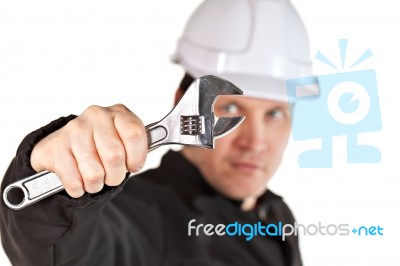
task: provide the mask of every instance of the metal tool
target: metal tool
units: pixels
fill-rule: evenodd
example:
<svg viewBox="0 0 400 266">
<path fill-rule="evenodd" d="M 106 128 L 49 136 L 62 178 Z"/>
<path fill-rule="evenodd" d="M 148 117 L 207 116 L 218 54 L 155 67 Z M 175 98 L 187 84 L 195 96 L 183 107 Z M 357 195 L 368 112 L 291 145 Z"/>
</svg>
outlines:
<svg viewBox="0 0 400 266">
<path fill-rule="evenodd" d="M 172 111 L 160 121 L 146 126 L 146 130 L 148 139 L 148 151 L 151 151 L 163 145 L 170 144 L 179 144 L 203 147 L 204 148 L 214 148 L 214 139 L 224 136 L 233 130 L 243 121 L 244 117 L 215 117 L 213 110 L 214 103 L 219 95 L 242 95 L 242 91 L 230 82 L 215 76 L 204 76 L 195 80 L 190 86 L 182 98 Z M 3 195 L 3 200 L 8 207 L 15 210 L 21 209 L 40 200 L 65 189 L 56 174 L 48 171 L 44 171 L 8 185 L 5 189 Z M 9 194 L 18 195 L 18 199 L 23 198 L 17 203 L 13 203 L 9 201 Z"/>
</svg>

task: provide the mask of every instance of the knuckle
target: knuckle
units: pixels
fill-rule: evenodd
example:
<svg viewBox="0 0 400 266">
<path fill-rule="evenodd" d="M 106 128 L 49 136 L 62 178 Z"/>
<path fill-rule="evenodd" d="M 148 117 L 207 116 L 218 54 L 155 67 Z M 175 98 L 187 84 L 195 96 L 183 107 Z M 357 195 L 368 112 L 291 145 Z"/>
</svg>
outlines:
<svg viewBox="0 0 400 266">
<path fill-rule="evenodd" d="M 125 151 L 118 145 L 116 148 L 112 149 L 107 153 L 104 156 L 104 163 L 112 167 L 117 167 L 123 165 L 125 165 Z"/>
<path fill-rule="evenodd" d="M 103 182 L 104 178 L 104 174 L 105 174 L 103 170 L 101 169 L 92 169 L 83 176 L 84 181 L 85 183 L 89 182 L 90 183 L 94 183 Z"/>
<path fill-rule="evenodd" d="M 114 104 L 114 105 L 109 107 L 110 109 L 111 110 L 117 113 L 125 115 L 127 114 L 128 115 L 133 115 L 133 112 L 127 107 L 121 103 L 116 103 L 118 104 Z"/>
<path fill-rule="evenodd" d="M 125 136 L 127 141 L 137 142 L 138 141 L 143 141 L 147 138 L 145 138 L 146 134 L 144 127 L 137 125 L 136 125 L 128 128 L 124 133 Z"/>
<path fill-rule="evenodd" d="M 65 130 L 72 133 L 81 132 L 84 130 L 84 124 L 79 117 L 75 119 L 68 122 L 66 126 L 65 125 Z"/>
<path fill-rule="evenodd" d="M 84 113 L 95 113 L 100 111 L 105 108 L 102 107 L 97 105 L 91 105 L 85 109 Z"/>
<path fill-rule="evenodd" d="M 131 112 L 126 106 L 120 103 L 113 105 L 109 108 L 116 111 L 125 112 Z"/>
<path fill-rule="evenodd" d="M 79 181 L 68 181 L 64 186 L 69 195 L 74 198 L 78 198 L 82 196 L 84 193 L 84 191 L 82 183 Z"/>
<path fill-rule="evenodd" d="M 96 119 L 96 120 L 100 118 L 100 119 L 104 117 L 109 116 L 110 114 L 109 110 L 107 110 L 107 108 L 96 105 L 91 105 L 83 112 L 82 116 L 86 117 L 86 116 L 90 118 L 91 119 Z"/>
<path fill-rule="evenodd" d="M 133 116 L 133 120 L 136 125 L 141 127 L 144 131 L 144 126 L 143 122 L 137 115 L 132 112 L 131 115 Z"/>
</svg>

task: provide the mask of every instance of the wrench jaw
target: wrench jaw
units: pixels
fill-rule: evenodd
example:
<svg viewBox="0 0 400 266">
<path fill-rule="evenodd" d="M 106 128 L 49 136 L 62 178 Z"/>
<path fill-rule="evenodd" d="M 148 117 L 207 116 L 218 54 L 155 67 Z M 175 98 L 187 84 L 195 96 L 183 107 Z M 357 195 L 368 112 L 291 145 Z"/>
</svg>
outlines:
<svg viewBox="0 0 400 266">
<path fill-rule="evenodd" d="M 217 139 L 225 136 L 231 132 L 235 129 L 242 123 L 245 118 L 245 116 L 233 117 L 215 117 L 213 114 L 213 119 L 208 121 L 213 123 L 212 127 L 211 125 L 212 131 L 207 131 L 206 129 L 206 134 L 199 135 L 199 140 L 201 144 L 200 146 L 204 148 L 214 149 L 215 147 L 215 139 Z"/>
<path fill-rule="evenodd" d="M 214 103 L 215 98 L 219 96 L 220 95 L 243 95 L 243 91 L 237 87 L 237 86 L 230 82 L 224 79 L 211 75 L 205 75 L 207 76 L 203 76 L 198 79 L 199 83 L 199 88 L 200 98 L 206 97 L 213 101 Z"/>
<path fill-rule="evenodd" d="M 204 130 L 207 134 L 200 135 L 201 146 L 207 148 L 215 148 L 215 138 L 223 137 L 224 136 L 233 130 L 243 121 L 244 117 L 223 117 L 217 118 L 214 114 L 214 105 L 219 95 L 241 95 L 244 93 L 240 89 L 230 82 L 216 76 L 208 75 L 209 76 L 204 76 L 198 79 L 199 107 L 199 114 L 204 117 Z"/>
<path fill-rule="evenodd" d="M 228 134 L 234 130 L 242 123 L 245 118 L 245 116 L 241 116 L 239 117 L 219 117 L 215 125 L 214 124 L 213 133 L 214 139 L 220 138 L 223 137 Z"/>
<path fill-rule="evenodd" d="M 224 136 L 233 130 L 243 121 L 244 117 L 223 117 L 217 118 L 214 114 L 214 105 L 219 95 L 243 95 L 242 91 L 231 83 L 218 77 L 209 75 L 198 78 L 191 84 L 184 95 L 172 111 L 160 121 L 150 125 L 146 129 L 148 130 L 149 150 L 152 150 L 160 146 L 167 144 L 180 144 L 213 149 L 215 146 L 215 139 Z"/>
</svg>

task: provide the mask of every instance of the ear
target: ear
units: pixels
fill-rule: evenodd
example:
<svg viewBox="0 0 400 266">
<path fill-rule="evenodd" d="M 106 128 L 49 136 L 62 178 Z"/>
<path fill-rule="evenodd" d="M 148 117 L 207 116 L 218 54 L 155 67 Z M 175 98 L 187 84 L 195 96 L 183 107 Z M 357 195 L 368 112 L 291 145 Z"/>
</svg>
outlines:
<svg viewBox="0 0 400 266">
<path fill-rule="evenodd" d="M 184 91 L 180 88 L 178 88 L 175 93 L 174 104 L 174 105 L 178 105 L 177 104 L 182 97 L 183 97 L 184 93 Z"/>
</svg>

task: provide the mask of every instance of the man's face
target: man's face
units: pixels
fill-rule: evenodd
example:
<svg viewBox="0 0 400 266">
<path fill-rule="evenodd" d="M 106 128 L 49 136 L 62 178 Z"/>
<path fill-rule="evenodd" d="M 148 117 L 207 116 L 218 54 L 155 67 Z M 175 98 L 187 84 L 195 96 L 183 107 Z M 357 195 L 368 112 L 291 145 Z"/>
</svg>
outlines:
<svg viewBox="0 0 400 266">
<path fill-rule="evenodd" d="M 287 143 L 291 125 L 289 105 L 285 103 L 238 96 L 220 96 L 214 107 L 216 116 L 247 116 L 242 124 L 232 132 L 216 141 L 216 149 L 212 150 L 187 147 L 183 148 L 183 153 L 200 171 L 208 183 L 218 191 L 229 198 L 240 200 L 254 196 L 258 196 L 264 192 L 268 182 L 279 166 Z"/>
</svg>

